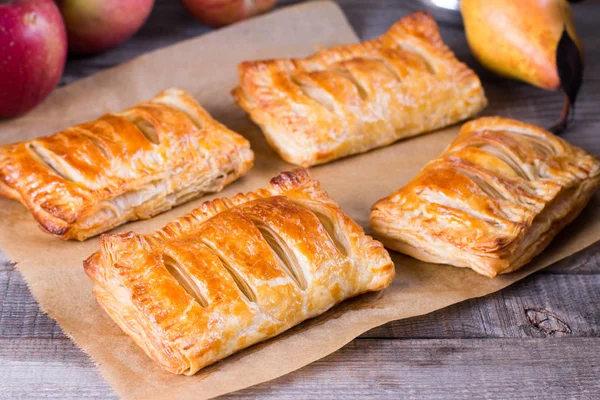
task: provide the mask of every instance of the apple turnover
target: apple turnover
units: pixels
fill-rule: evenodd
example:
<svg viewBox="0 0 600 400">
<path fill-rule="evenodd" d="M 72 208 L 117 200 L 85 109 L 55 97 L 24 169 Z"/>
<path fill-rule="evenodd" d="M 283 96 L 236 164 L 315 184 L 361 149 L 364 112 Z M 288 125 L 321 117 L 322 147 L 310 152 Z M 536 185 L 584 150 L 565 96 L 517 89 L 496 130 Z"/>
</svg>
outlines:
<svg viewBox="0 0 600 400">
<path fill-rule="evenodd" d="M 371 224 L 376 236 L 385 246 L 424 261 L 471 268 L 478 273 L 491 277 L 519 269 L 545 248 L 558 232 L 579 214 L 600 185 L 600 162 L 597 158 L 536 126 L 500 117 L 485 117 L 466 123 L 455 141 L 436 159 L 430 162 L 407 186 L 372 205 Z"/>
<path fill-rule="evenodd" d="M 44 231 L 64 239 L 83 240 L 129 221 L 148 218 L 208 192 L 216 192 L 248 171 L 253 164 L 253 154 L 247 140 L 217 122 L 184 90 L 171 89 L 162 92 L 151 100 L 116 114 L 107 114 L 94 121 L 75 126 L 54 135 L 15 144 L 0 146 L 0 195 L 20 201 L 28 208 Z"/>
<path fill-rule="evenodd" d="M 303 59 L 282 59 L 248 62 L 239 65 L 239 85 L 232 93 L 238 103 L 262 129 L 270 145 L 288 162 L 304 166 L 311 166 L 390 144 L 397 140 L 440 128 L 470 117 L 482 110 L 487 103 L 481 83 L 475 73 L 456 59 L 450 49 L 443 43 L 436 24 L 432 17 L 421 11 L 400 19 L 381 37 L 360 43 L 330 48 Z"/>
<path fill-rule="evenodd" d="M 361 293 L 381 290 L 389 285 L 394 275 L 394 265 L 382 244 L 365 235 L 361 227 L 349 218 L 303 169 L 282 173 L 272 180 L 268 187 L 243 195 L 210 201 L 152 234 L 144 235 L 132 233 L 106 234 L 100 237 L 100 250 L 84 262 L 85 271 L 95 283 L 93 291 L 100 305 L 125 332 L 156 362 L 167 371 L 178 374 L 192 375 L 200 369 L 246 347 L 277 335 L 306 319 L 319 315 L 343 300 Z"/>
</svg>

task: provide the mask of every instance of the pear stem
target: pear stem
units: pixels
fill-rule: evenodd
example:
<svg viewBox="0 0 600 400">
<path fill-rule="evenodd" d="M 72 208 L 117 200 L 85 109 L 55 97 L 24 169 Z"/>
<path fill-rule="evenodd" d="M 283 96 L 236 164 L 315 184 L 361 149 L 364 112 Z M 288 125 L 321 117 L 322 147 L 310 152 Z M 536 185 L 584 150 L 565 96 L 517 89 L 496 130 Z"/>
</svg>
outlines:
<svg viewBox="0 0 600 400">
<path fill-rule="evenodd" d="M 564 97 L 564 104 L 563 108 L 561 112 L 560 119 L 553 126 L 549 128 L 549 131 L 557 135 L 563 134 L 568 125 L 568 122 L 570 118 L 572 110 L 571 103 L 569 98 L 566 94 Z"/>
</svg>

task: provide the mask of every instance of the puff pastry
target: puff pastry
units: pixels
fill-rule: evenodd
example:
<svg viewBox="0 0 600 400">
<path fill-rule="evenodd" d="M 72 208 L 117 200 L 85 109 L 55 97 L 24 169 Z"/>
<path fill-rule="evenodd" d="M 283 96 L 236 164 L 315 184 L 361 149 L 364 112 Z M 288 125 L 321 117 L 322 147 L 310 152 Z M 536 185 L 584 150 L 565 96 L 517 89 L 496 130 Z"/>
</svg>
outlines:
<svg viewBox="0 0 600 400">
<path fill-rule="evenodd" d="M 505 118 L 489 117 L 471 121 L 463 126 L 457 139 L 436 159 L 430 162 L 408 185 L 373 205 L 370 222 L 376 235 L 387 247 L 410 255 L 424 261 L 471 268 L 478 273 L 491 277 L 517 270 L 542 251 L 559 231 L 577 216 L 600 185 L 600 161 L 595 157 L 536 126 Z"/>
<path fill-rule="evenodd" d="M 171 89 L 162 92 L 151 100 L 116 114 L 107 114 L 94 121 L 75 126 L 54 135 L 16 144 L 0 146 L 0 195 L 19 200 L 28 208 L 44 231 L 62 238 L 83 240 L 129 221 L 148 218 L 205 193 L 219 191 L 251 168 L 254 157 L 248 141 L 217 122 L 184 90 Z"/>
<path fill-rule="evenodd" d="M 241 63 L 238 68 L 240 84 L 232 93 L 238 104 L 248 112 L 252 120 L 261 127 L 268 141 L 285 161 L 304 166 L 316 165 L 392 143 L 397 140 L 440 128 L 472 116 L 484 108 L 487 103 L 481 83 L 475 73 L 456 59 L 450 49 L 443 43 L 435 21 L 426 13 L 418 12 L 400 19 L 381 37 L 360 43 L 330 48 L 303 59 L 281 59 Z"/>
<path fill-rule="evenodd" d="M 322 313 L 343 300 L 364 292 L 380 290 L 389 285 L 394 275 L 394 267 L 389 255 L 380 243 L 367 236 L 339 207 L 304 170 L 282 173 L 271 181 L 270 186 L 252 193 L 211 201 L 149 235 L 130 233 L 101 235 L 100 250 L 85 261 L 85 270 L 94 282 L 94 292 L 99 303 L 118 325 L 161 367 L 173 373 L 189 375 L 239 350 L 276 335 L 307 319 Z"/>
</svg>

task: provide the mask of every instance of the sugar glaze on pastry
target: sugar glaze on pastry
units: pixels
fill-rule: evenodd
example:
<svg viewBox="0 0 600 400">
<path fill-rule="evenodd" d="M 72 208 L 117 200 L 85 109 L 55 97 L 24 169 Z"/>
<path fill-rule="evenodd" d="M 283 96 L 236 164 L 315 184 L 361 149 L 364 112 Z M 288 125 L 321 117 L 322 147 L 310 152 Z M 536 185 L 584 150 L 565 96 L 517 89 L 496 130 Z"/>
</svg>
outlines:
<svg viewBox="0 0 600 400">
<path fill-rule="evenodd" d="M 116 114 L 107 114 L 94 121 L 78 125 L 53 135 L 15 144 L 0 146 L 0 195 L 21 201 L 29 209 L 43 230 L 61 238 L 83 240 L 129 221 L 148 218 L 203 194 L 218 191 L 250 169 L 253 162 L 253 154 L 247 140 L 217 122 L 184 90 L 171 89 L 162 92 L 151 100 Z"/>
<path fill-rule="evenodd" d="M 430 162 L 407 186 L 372 205 L 371 224 L 376 236 L 389 248 L 402 252 L 424 261 L 471 268 L 481 274 L 491 277 L 519 269 L 544 249 L 558 232 L 578 215 L 600 185 L 600 161 L 589 153 L 536 126 L 500 117 L 487 117 L 468 122 L 463 126 L 457 139 L 436 159 Z"/>
<path fill-rule="evenodd" d="M 380 243 L 365 235 L 361 227 L 352 221 L 304 170 L 280 173 L 268 187 L 243 195 L 211 201 L 149 235 L 126 233 L 101 235 L 100 250 L 85 261 L 85 270 L 94 282 L 94 292 L 99 303 L 118 325 L 161 367 L 173 373 L 190 375 L 202 368 L 246 347 L 279 334 L 306 319 L 319 315 L 343 300 L 361 293 L 385 289 L 394 277 L 394 268 L 389 255 Z"/>
<path fill-rule="evenodd" d="M 261 127 L 268 141 L 285 161 L 304 166 L 316 165 L 392 143 L 400 139 L 437 129 L 470 117 L 482 110 L 487 103 L 481 83 L 473 71 L 456 59 L 451 51 L 443 42 L 436 24 L 432 17 L 422 11 L 401 18 L 381 37 L 360 43 L 330 48 L 303 59 L 281 59 L 245 62 L 239 65 L 239 86 L 232 92 L 238 104 L 247 111 L 254 122 Z"/>
</svg>

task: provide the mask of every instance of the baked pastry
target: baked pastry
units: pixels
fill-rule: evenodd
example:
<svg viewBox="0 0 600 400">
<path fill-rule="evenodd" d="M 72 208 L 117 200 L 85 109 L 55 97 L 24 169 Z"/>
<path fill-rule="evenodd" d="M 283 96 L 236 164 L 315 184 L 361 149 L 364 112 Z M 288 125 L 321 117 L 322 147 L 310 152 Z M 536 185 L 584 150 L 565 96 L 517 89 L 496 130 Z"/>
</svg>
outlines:
<svg viewBox="0 0 600 400">
<path fill-rule="evenodd" d="M 559 231 L 577 216 L 600 185 L 600 159 L 536 126 L 500 117 L 485 117 L 466 123 L 455 141 L 436 159 L 430 162 L 407 186 L 372 205 L 371 224 L 376 236 L 387 247 L 407 254 L 424 261 L 471 268 L 478 273 L 491 277 L 517 270 L 542 251 Z"/>
<path fill-rule="evenodd" d="M 217 122 L 184 90 L 169 89 L 149 100 L 117 114 L 107 114 L 94 121 L 75 126 L 54 135 L 15 144 L 0 146 L 0 195 L 21 201 L 32 213 L 42 230 L 61 238 L 83 240 L 129 221 L 148 218 L 205 193 L 219 191 L 227 184 L 235 180 L 251 168 L 254 157 L 248 141 Z"/>
<path fill-rule="evenodd" d="M 271 181 L 270 186 L 252 193 L 211 201 L 149 235 L 126 233 L 101 235 L 100 250 L 84 262 L 86 272 L 94 282 L 94 293 L 99 303 L 118 325 L 161 367 L 172 373 L 191 375 L 200 369 L 246 347 L 279 334 L 306 319 L 319 315 L 343 300 L 364 292 L 380 290 L 388 286 L 394 275 L 394 267 L 389 255 L 380 243 L 367 236 L 339 207 L 304 170 L 282 173 Z"/>
<path fill-rule="evenodd" d="M 239 65 L 239 86 L 232 92 L 238 104 L 248 112 L 252 120 L 261 127 L 268 141 L 284 160 L 298 165 L 309 166 L 328 162 L 343 157 L 387 145 L 397 140 L 440 128 L 470 117 L 482 110 L 487 103 L 481 83 L 475 73 L 456 59 L 450 49 L 443 43 L 436 24 L 432 17 L 422 11 L 401 18 L 381 37 L 360 43 L 330 48 L 303 59 L 282 59 L 248 62 Z"/>
</svg>

